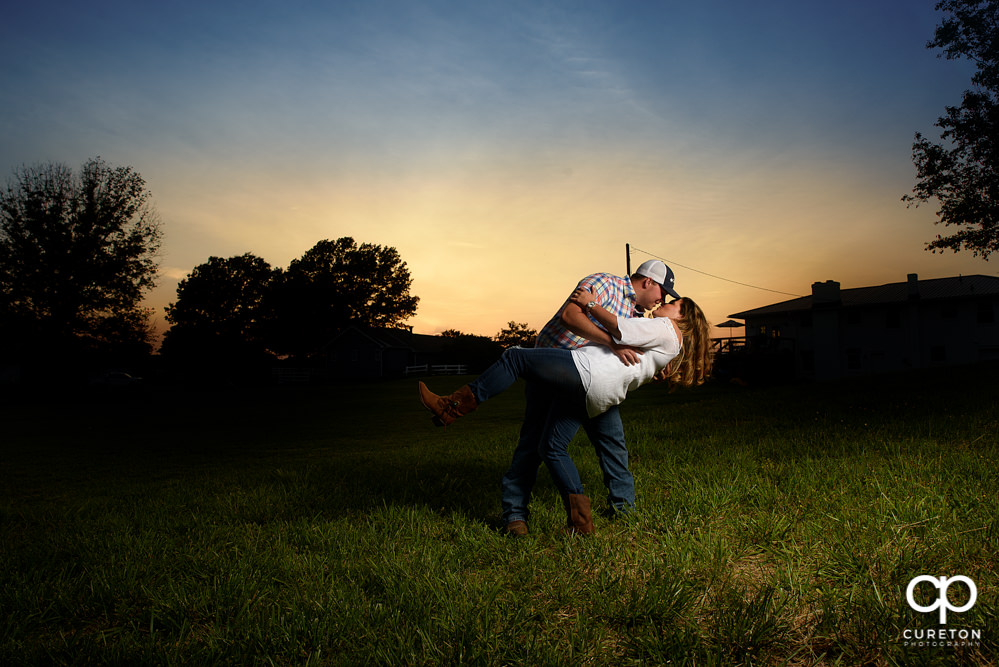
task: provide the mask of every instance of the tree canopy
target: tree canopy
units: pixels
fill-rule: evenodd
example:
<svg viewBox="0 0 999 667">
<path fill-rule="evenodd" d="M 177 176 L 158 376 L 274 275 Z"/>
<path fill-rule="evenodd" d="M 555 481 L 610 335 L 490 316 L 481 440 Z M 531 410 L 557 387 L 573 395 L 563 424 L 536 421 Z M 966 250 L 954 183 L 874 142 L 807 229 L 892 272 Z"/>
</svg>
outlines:
<svg viewBox="0 0 999 667">
<path fill-rule="evenodd" d="M 469 372 L 477 373 L 482 371 L 499 358 L 504 348 L 496 341 L 486 336 L 465 333 L 456 329 L 446 329 L 439 334 L 444 340 L 442 351 L 449 360 L 447 363 L 459 363 L 467 365 Z"/>
<path fill-rule="evenodd" d="M 999 0 L 942 0 L 935 9 L 947 13 L 927 47 L 941 49 L 941 55 L 949 59 L 965 58 L 975 63 L 978 68 L 971 81 L 973 88 L 965 92 L 960 107 L 946 107 L 946 113 L 934 123 L 942 130 L 941 137 L 951 146 L 935 143 L 917 132 L 913 146 L 913 159 L 918 179 L 912 194 L 902 198 L 914 206 L 936 197 L 939 204 L 937 223 L 960 228 L 956 233 L 945 237 L 940 235 L 926 246 L 928 250 L 971 250 L 974 255 L 988 258 L 991 252 L 999 250 Z"/>
<path fill-rule="evenodd" d="M 207 262 L 196 267 L 177 287 L 177 301 L 166 307 L 166 319 L 173 325 L 165 334 L 161 351 L 165 356 L 180 357 L 199 362 L 209 359 L 213 362 L 236 363 L 250 356 L 258 356 L 264 353 L 266 343 L 263 338 L 262 324 L 266 317 L 264 302 L 273 280 L 281 271 L 272 269 L 268 262 L 250 253 L 226 258 L 210 257 Z"/>
<path fill-rule="evenodd" d="M 503 329 L 494 336 L 494 340 L 500 344 L 504 349 L 515 346 L 530 348 L 534 347 L 537 336 L 537 331 L 531 328 L 525 323 L 518 323 L 511 320 L 504 329 Z"/>
<path fill-rule="evenodd" d="M 7 350 L 13 347 L 33 355 L 77 355 L 84 352 L 104 352 L 125 347 L 149 347 L 149 310 L 140 306 L 144 296 L 155 284 L 161 235 L 160 225 L 143 178 L 130 167 L 113 167 L 98 157 L 85 162 L 77 174 L 63 164 L 52 163 L 18 169 L 0 194 L 0 339 Z"/>
<path fill-rule="evenodd" d="M 385 327 L 398 326 L 415 312 L 418 298 L 409 294 L 411 276 L 395 248 L 356 243 L 352 238 L 345 237 L 332 241 L 322 240 L 284 270 L 272 268 L 267 262 L 251 253 L 227 258 L 211 257 L 177 285 L 178 300 L 167 307 L 167 320 L 173 325 L 164 338 L 163 354 L 204 356 L 207 351 L 218 348 L 223 356 L 269 353 L 305 357 L 318 351 L 339 332 L 351 325 Z"/>
<path fill-rule="evenodd" d="M 332 241 L 322 240 L 283 270 L 271 270 L 267 263 L 251 254 L 223 259 L 214 257 L 198 267 L 178 287 L 178 300 L 167 308 L 167 317 L 174 325 L 164 341 L 165 351 L 181 349 L 180 341 L 187 343 L 230 340 L 252 347 L 259 345 L 276 354 L 306 357 L 318 351 L 340 331 L 350 325 L 385 327 L 398 326 L 415 313 L 419 297 L 410 295 L 411 276 L 396 249 L 366 243 L 358 244 L 349 236 Z"/>
</svg>

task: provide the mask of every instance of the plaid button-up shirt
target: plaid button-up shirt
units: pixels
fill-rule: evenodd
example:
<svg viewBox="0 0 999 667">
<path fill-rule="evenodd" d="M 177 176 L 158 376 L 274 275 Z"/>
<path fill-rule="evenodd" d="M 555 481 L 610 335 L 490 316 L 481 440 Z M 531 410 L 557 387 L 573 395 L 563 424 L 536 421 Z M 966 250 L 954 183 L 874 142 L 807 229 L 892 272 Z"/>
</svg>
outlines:
<svg viewBox="0 0 999 667">
<path fill-rule="evenodd" d="M 630 318 L 637 316 L 637 298 L 629 277 L 621 277 L 606 273 L 598 273 L 586 277 L 578 283 L 577 287 L 582 287 L 594 292 L 598 304 L 618 317 Z M 561 314 L 568 303 L 568 299 L 539 333 L 536 342 L 536 347 L 573 349 L 584 345 L 590 341 L 569 331 L 561 320 Z M 595 324 L 599 325 L 594 318 L 589 317 Z"/>
</svg>

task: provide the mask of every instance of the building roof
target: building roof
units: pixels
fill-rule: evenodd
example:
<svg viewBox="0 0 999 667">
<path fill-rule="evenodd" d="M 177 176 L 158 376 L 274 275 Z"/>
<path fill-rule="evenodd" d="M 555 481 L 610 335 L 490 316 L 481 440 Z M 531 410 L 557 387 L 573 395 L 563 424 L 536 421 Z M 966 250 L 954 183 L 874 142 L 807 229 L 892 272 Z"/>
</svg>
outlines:
<svg viewBox="0 0 999 667">
<path fill-rule="evenodd" d="M 410 329 L 382 328 L 352 325 L 337 335 L 326 347 L 333 346 L 342 338 L 351 334 L 358 335 L 370 341 L 374 346 L 382 348 L 399 348 L 425 352 L 439 352 L 445 341 L 443 337 L 423 334 L 415 334 Z"/>
<path fill-rule="evenodd" d="M 916 293 L 920 300 L 961 299 L 992 295 L 999 295 L 999 278 L 985 275 L 972 275 L 915 281 Z M 910 298 L 910 283 L 906 281 L 877 286 L 843 289 L 839 289 L 840 301 L 843 307 L 882 305 L 908 302 Z M 730 317 L 742 319 L 761 316 L 811 310 L 813 305 L 813 296 L 806 296 L 730 315 Z"/>
</svg>

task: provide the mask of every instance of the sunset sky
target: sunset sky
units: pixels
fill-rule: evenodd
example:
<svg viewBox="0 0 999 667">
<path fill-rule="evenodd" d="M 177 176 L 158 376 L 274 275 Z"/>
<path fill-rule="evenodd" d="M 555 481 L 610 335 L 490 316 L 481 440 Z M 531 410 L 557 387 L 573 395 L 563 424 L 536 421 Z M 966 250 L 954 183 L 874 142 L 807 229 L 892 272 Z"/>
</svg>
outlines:
<svg viewBox="0 0 999 667">
<path fill-rule="evenodd" d="M 924 244 L 948 229 L 934 225 L 936 205 L 907 209 L 901 199 L 916 182 L 910 149 L 916 130 L 937 138 L 933 124 L 947 105 L 957 105 L 973 71 L 969 63 L 943 60 L 925 46 L 940 18 L 932 0 L 614 1 L 533 1 L 126 2 L 40 0 L 6 6 L 0 28 L 0 170 L 55 161 L 78 167 L 91 156 L 134 167 L 146 180 L 165 230 L 160 285 L 148 299 L 164 329 L 163 306 L 176 298 L 176 282 L 210 257 L 253 253 L 282 268 L 321 240 L 342 237 L 396 247 L 408 265 L 420 306 L 410 323 L 419 334 L 449 329 L 494 336 L 510 319 L 540 328 L 582 276 L 595 271 L 625 272 L 625 243 L 631 243 L 633 267 L 654 255 L 666 259 L 675 270 L 677 291 L 698 300 L 715 323 L 735 312 L 807 294 L 813 281 L 838 280 L 844 288 L 904 281 L 908 272 L 927 278 L 976 273 L 997 275 L 996 267 L 968 253 L 933 255 Z"/>
</svg>

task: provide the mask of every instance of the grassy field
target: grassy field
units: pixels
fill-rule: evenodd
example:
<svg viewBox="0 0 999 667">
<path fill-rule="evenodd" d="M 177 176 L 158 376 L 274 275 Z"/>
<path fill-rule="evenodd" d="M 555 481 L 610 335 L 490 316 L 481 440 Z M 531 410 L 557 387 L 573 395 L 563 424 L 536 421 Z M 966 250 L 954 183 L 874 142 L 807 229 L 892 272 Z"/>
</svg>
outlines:
<svg viewBox="0 0 999 667">
<path fill-rule="evenodd" d="M 999 461 L 999 367 L 986 367 L 823 385 L 747 389 L 721 385 L 667 395 L 661 386 L 642 388 L 623 409 L 641 511 L 625 519 L 596 518 L 598 535 L 588 539 L 563 534 L 564 512 L 545 472 L 535 495 L 531 536 L 518 541 L 500 534 L 499 485 L 519 430 L 523 394 L 517 387 L 445 431 L 433 427 L 415 397 L 415 380 L 345 387 L 191 390 L 156 389 L 112 400 L 92 396 L 48 403 L 9 399 L 2 407 L 0 535 L 0 664 L 91 664 L 588 665 L 670 664 L 865 665 L 995 664 L 999 634 Z M 971 577 L 977 587 L 976 605 L 939 625 L 938 613 L 917 613 L 906 601 L 907 583 L 920 575 Z M 572 450 L 597 511 L 607 507 L 594 454 L 582 437 Z M 940 593 L 924 583 L 915 592 L 920 605 L 931 605 Z M 958 584 L 950 588 L 950 606 L 962 607 L 970 591 Z M 943 626 L 958 636 L 946 641 L 916 641 Z M 432 378 L 432 389 L 455 389 L 455 378 Z"/>
</svg>

